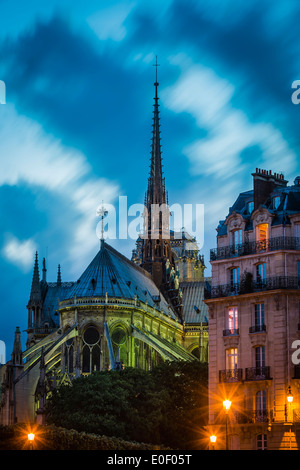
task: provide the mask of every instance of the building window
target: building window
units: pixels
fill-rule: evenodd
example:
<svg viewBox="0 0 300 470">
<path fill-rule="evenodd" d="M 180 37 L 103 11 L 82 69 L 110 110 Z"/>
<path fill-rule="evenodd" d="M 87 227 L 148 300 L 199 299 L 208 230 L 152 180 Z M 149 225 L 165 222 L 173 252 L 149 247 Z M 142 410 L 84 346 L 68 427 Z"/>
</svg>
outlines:
<svg viewBox="0 0 300 470">
<path fill-rule="evenodd" d="M 247 210 L 248 214 L 251 214 L 253 212 L 254 208 L 254 202 L 252 201 L 250 202 L 248 202 L 247 206 Z"/>
<path fill-rule="evenodd" d="M 231 237 L 232 253 L 237 255 L 238 257 L 242 242 L 242 231 L 243 230 L 239 229 L 231 232 Z"/>
<path fill-rule="evenodd" d="M 85 373 L 90 373 L 94 371 L 100 371 L 100 335 L 98 330 L 93 326 L 89 326 L 85 331 L 83 337 L 83 342 L 84 344 L 82 352 L 82 371 Z"/>
<path fill-rule="evenodd" d="M 263 328 L 265 324 L 264 309 L 264 303 L 260 303 L 255 305 L 255 325 L 256 331 L 262 331 Z"/>
<path fill-rule="evenodd" d="M 267 417 L 266 395 L 266 390 L 260 390 L 260 391 L 256 393 L 255 402 L 255 418 L 256 422 L 265 422 Z"/>
<path fill-rule="evenodd" d="M 259 370 L 265 367 L 265 346 L 260 346 L 255 348 L 255 364 L 257 369 Z"/>
<path fill-rule="evenodd" d="M 297 264 L 297 274 L 298 288 L 300 287 L 300 261 L 298 261 Z"/>
<path fill-rule="evenodd" d="M 230 271 L 230 281 L 231 291 L 234 293 L 238 293 L 240 281 L 240 272 L 239 267 L 235 268 L 232 268 Z"/>
<path fill-rule="evenodd" d="M 258 286 L 265 285 L 266 283 L 266 263 L 261 263 L 256 266 L 256 278 L 257 284 Z"/>
<path fill-rule="evenodd" d="M 228 310 L 228 334 L 238 334 L 238 308 L 236 307 L 230 307 Z"/>
<path fill-rule="evenodd" d="M 265 434 L 259 434 L 258 436 L 257 434 L 256 446 L 257 450 L 267 450 L 267 435 Z"/>
<path fill-rule="evenodd" d="M 277 196 L 273 198 L 273 209 L 275 210 L 279 207 L 281 200 L 280 196 Z"/>
<path fill-rule="evenodd" d="M 256 228 L 256 236 L 257 248 L 258 252 L 267 251 L 268 247 L 268 241 L 269 235 L 268 224 L 258 224 Z"/>
<path fill-rule="evenodd" d="M 226 370 L 228 371 L 232 371 L 233 374 L 236 369 L 237 369 L 237 348 L 230 348 L 226 350 Z"/>
</svg>

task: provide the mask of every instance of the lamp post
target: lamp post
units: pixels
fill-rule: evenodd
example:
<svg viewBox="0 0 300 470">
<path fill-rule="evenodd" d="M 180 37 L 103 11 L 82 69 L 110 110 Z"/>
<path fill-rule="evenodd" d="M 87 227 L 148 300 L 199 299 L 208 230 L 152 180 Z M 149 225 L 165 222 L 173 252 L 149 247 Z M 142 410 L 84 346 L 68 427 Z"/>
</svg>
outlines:
<svg viewBox="0 0 300 470">
<path fill-rule="evenodd" d="M 216 444 L 217 436 L 215 435 L 211 435 L 210 438 L 211 446 L 212 444 L 212 449 L 215 450 L 215 442 Z"/>
<path fill-rule="evenodd" d="M 228 450 L 228 413 L 230 409 L 231 405 L 231 401 L 227 399 L 223 401 L 223 406 L 225 410 L 226 418 L 226 450 Z"/>
</svg>

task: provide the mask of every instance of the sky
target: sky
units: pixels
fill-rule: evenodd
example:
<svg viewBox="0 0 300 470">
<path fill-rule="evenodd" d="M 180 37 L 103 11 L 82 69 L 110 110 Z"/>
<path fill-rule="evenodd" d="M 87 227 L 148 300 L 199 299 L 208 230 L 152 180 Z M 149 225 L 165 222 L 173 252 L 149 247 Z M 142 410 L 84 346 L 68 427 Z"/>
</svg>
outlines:
<svg viewBox="0 0 300 470">
<path fill-rule="evenodd" d="M 10 359 L 16 326 L 21 328 L 23 349 L 26 342 L 27 312 L 35 253 L 38 252 L 41 273 L 42 259 L 46 258 L 48 282 L 56 282 L 57 268 L 60 263 L 63 281 L 76 281 L 99 250 L 97 207 L 103 202 L 118 207 L 119 196 L 127 197 L 127 205 L 143 204 L 150 164 L 156 55 L 159 65 L 158 70 L 161 138 L 164 172 L 170 204 L 204 204 L 203 239 L 199 247 L 210 275 L 209 250 L 216 246 L 216 230 L 219 220 L 224 219 L 240 192 L 252 189 L 252 173 L 257 167 L 281 173 L 292 183 L 300 171 L 300 106 L 292 102 L 293 82 L 300 79 L 300 42 L 299 27 L 300 5 L 298 0 L 250 0 L 243 2 L 236 0 L 150 0 L 78 0 L 16 1 L 0 0 L 0 79 L 5 85 L 5 100 L 0 85 L 0 264 L 1 280 L 0 339 L 6 343 L 6 360 Z M 118 238 L 108 242 L 130 259 L 135 240 Z"/>
</svg>

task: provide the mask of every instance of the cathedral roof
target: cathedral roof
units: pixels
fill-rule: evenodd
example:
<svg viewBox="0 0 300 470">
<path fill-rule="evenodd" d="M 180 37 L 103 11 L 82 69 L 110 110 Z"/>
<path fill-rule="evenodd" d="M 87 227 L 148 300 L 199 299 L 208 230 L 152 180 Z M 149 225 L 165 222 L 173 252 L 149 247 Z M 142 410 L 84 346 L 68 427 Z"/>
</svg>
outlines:
<svg viewBox="0 0 300 470">
<path fill-rule="evenodd" d="M 124 299 L 139 300 L 143 302 L 147 302 L 150 307 L 159 306 L 164 313 L 176 318 L 175 314 L 155 284 L 150 274 L 118 252 L 108 244 L 103 242 L 99 251 L 86 269 L 80 277 L 67 292 L 65 299 L 76 297 L 105 297 L 105 296 Z"/>
</svg>

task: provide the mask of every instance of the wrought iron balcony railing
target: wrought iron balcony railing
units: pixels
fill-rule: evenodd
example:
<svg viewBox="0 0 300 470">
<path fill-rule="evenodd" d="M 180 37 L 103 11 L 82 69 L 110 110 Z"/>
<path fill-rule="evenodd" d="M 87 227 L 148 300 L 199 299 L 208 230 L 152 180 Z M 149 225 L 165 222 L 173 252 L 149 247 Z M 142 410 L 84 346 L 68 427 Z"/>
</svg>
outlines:
<svg viewBox="0 0 300 470">
<path fill-rule="evenodd" d="M 205 298 L 215 298 L 246 294 L 251 293 L 261 292 L 270 290 L 283 289 L 300 289 L 300 280 L 298 277 L 288 276 L 279 276 L 275 277 L 271 277 L 258 281 L 248 281 L 244 283 L 233 284 L 228 284 L 212 286 L 211 285 L 210 289 L 205 289 Z"/>
<path fill-rule="evenodd" d="M 266 325 L 264 324 L 260 324 L 262 325 L 255 325 L 250 327 L 249 329 L 249 333 L 256 333 L 265 332 L 266 330 Z"/>
<path fill-rule="evenodd" d="M 254 254 L 274 251 L 283 250 L 300 250 L 300 237 L 289 237 L 282 236 L 270 238 L 262 241 L 250 241 L 240 244 L 233 245 L 229 245 L 222 247 L 215 248 L 210 250 L 210 261 L 214 261 L 219 260 Z"/>
<path fill-rule="evenodd" d="M 269 380 L 271 379 L 270 372 L 270 367 L 268 366 L 262 366 L 260 367 L 246 368 L 245 371 L 245 380 L 248 381 L 265 380 Z"/>
<path fill-rule="evenodd" d="M 234 330 L 232 327 L 231 329 L 227 329 L 223 330 L 223 336 L 226 336 L 239 335 L 239 329 L 234 328 Z"/>
<path fill-rule="evenodd" d="M 243 374 L 243 370 L 241 369 L 236 368 L 236 369 L 223 370 L 219 370 L 219 381 L 220 383 L 233 382 L 238 382 L 242 381 Z"/>
</svg>

